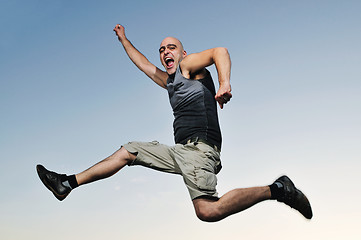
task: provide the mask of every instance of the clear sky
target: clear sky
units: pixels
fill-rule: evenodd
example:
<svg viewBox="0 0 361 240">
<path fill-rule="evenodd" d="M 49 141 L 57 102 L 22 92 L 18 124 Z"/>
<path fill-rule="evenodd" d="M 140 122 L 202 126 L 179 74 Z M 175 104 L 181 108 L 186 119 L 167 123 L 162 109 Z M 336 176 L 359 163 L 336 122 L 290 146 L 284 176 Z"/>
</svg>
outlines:
<svg viewBox="0 0 361 240">
<path fill-rule="evenodd" d="M 177 1 L 90 1 L 0 0 L 0 160 L 0 235 L 3 240 L 74 239 L 125 239 L 129 240 L 152 239 L 164 240 L 229 239 L 360 239 L 361 213 L 360 169 L 361 145 L 361 1 L 310 0 L 302 1 L 229 1 L 225 0 Z M 232 101 L 219 112 L 224 141 L 222 152 L 223 169 L 218 176 L 218 190 L 221 195 L 234 188 L 267 185 L 283 174 L 288 174 L 299 188 L 305 192 L 313 205 L 314 217 L 310 222 L 285 205 L 272 201 L 264 202 L 244 212 L 217 223 L 203 223 L 197 219 L 186 189 L 180 177 L 139 167 L 127 168 L 111 178 L 75 189 L 64 202 L 59 202 L 42 185 L 36 174 L 35 165 L 41 163 L 51 170 L 69 174 L 79 172 L 111 154 L 124 143 L 133 140 L 149 141 L 156 140 L 169 145 L 173 144 L 172 127 L 172 114 L 166 91 L 154 84 L 130 62 L 112 30 L 119 23 L 125 26 L 127 36 L 137 48 L 160 68 L 158 52 L 160 42 L 166 35 L 180 38 L 189 54 L 218 46 L 228 47 L 232 60 Z M 217 82 L 215 69 L 211 66 L 210 70 Z"/>
</svg>

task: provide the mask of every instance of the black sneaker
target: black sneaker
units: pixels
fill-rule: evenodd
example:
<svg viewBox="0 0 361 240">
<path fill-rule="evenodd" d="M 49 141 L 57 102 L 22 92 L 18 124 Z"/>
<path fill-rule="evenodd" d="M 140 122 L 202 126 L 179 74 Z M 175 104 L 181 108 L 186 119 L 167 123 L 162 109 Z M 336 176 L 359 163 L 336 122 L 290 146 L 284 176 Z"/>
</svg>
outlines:
<svg viewBox="0 0 361 240">
<path fill-rule="evenodd" d="M 310 219 L 313 217 L 311 206 L 307 198 L 300 190 L 296 188 L 292 181 L 286 176 L 282 176 L 275 181 L 275 183 L 280 182 L 283 186 L 283 188 L 284 194 L 277 198 L 277 201 L 282 202 L 295 209 L 299 211 L 305 218 Z"/>
<path fill-rule="evenodd" d="M 61 180 L 64 175 L 59 174 L 48 170 L 44 167 L 41 165 L 37 165 L 36 167 L 38 175 L 41 180 L 46 187 L 53 193 L 56 198 L 60 201 L 64 200 L 70 192 L 71 188 L 68 187 L 63 185 Z"/>
</svg>

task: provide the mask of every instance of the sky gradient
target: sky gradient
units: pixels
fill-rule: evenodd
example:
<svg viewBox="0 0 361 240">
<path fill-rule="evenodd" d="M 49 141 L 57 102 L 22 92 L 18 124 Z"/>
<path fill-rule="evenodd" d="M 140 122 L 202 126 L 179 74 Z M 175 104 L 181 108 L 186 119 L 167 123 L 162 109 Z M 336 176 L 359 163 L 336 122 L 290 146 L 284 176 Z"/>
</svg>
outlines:
<svg viewBox="0 0 361 240">
<path fill-rule="evenodd" d="M 188 240 L 205 239 L 290 239 L 360 239 L 361 209 L 360 176 L 361 143 L 361 1 L 209 1 L 87 1 L 1 0 L 0 5 L 0 24 L 1 28 L 0 49 L 0 182 L 1 186 L 0 211 L 0 226 L 1 240 L 69 239 L 128 239 Z M 161 68 L 158 53 L 159 44 L 167 35 L 180 38 L 188 54 L 214 47 L 227 47 L 232 59 L 231 81 L 233 98 L 219 114 L 223 137 L 222 160 L 223 168 L 218 177 L 218 192 L 222 195 L 233 188 L 267 185 L 283 174 L 287 174 L 310 199 L 315 217 L 310 222 L 285 205 L 272 201 L 264 202 L 248 210 L 217 223 L 204 223 L 198 220 L 181 177 L 158 172 L 140 167 L 127 167 L 111 178 L 75 189 L 64 202 L 59 202 L 42 185 L 35 171 L 36 164 L 41 163 L 51 170 L 67 174 L 78 173 L 108 156 L 126 142 L 134 140 L 147 141 L 157 140 L 168 145 L 173 145 L 171 109 L 166 91 L 153 83 L 131 63 L 112 30 L 119 23 L 125 26 L 127 37 L 150 61 Z M 217 76 L 214 67 L 209 67 L 217 86 Z"/>
</svg>

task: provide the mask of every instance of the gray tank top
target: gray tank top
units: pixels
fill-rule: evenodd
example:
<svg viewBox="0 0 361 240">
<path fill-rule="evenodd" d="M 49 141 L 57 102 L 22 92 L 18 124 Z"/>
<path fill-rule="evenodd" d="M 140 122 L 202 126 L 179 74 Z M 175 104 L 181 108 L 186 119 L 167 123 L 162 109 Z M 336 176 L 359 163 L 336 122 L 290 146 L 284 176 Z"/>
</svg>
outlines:
<svg viewBox="0 0 361 240">
<path fill-rule="evenodd" d="M 217 105 L 214 97 L 216 93 L 213 81 L 211 75 L 208 70 L 205 78 L 198 80 L 186 79 L 181 73 L 180 67 L 178 67 L 175 73 L 168 78 L 167 83 L 167 88 L 171 105 L 173 110 L 174 118 L 173 126 L 175 141 L 177 143 L 186 143 L 188 139 L 198 137 L 220 148 L 222 140 L 217 113 Z"/>
</svg>

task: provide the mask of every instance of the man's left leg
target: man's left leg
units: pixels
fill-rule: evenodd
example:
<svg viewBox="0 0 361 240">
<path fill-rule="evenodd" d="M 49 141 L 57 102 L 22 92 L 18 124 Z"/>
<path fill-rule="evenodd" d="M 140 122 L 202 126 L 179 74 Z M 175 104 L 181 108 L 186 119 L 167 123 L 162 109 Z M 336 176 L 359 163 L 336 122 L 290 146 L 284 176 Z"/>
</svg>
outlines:
<svg viewBox="0 0 361 240">
<path fill-rule="evenodd" d="M 272 185 L 261 187 L 245 188 L 235 189 L 227 193 L 218 200 L 200 197 L 193 200 L 193 204 L 198 218 L 204 221 L 213 222 L 221 220 L 231 215 L 242 211 L 256 204 L 265 200 L 275 200 L 282 202 L 300 212 L 305 218 L 310 219 L 313 217 L 312 208 L 307 198 L 300 190 L 296 188 L 292 181 L 286 176 L 282 176 L 275 181 Z"/>
<path fill-rule="evenodd" d="M 224 195 L 218 200 L 200 197 L 193 200 L 193 204 L 198 218 L 203 221 L 209 222 L 213 222 L 221 220 L 231 215 L 242 211 L 258 203 L 271 198 L 271 192 L 269 186 L 264 187 L 242 188 L 232 190 Z"/>
</svg>

